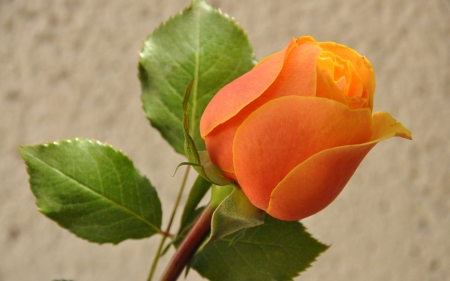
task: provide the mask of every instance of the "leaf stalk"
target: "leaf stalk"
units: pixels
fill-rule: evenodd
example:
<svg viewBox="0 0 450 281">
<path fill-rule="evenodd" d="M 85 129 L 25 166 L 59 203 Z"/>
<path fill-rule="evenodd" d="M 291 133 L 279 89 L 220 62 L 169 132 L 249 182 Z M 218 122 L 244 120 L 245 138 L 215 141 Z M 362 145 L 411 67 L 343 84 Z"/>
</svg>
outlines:
<svg viewBox="0 0 450 281">
<path fill-rule="evenodd" d="M 190 166 L 187 166 L 186 170 L 184 174 L 183 178 L 177 197 L 174 207 L 172 211 L 170 219 L 167 227 L 163 234 L 154 258 L 152 264 L 149 275 L 147 279 L 147 281 L 151 281 L 155 272 L 158 263 L 161 256 L 161 252 L 163 248 L 163 246 L 168 236 L 170 236 L 170 230 L 177 210 L 184 190 L 187 180 L 189 174 Z"/>
</svg>

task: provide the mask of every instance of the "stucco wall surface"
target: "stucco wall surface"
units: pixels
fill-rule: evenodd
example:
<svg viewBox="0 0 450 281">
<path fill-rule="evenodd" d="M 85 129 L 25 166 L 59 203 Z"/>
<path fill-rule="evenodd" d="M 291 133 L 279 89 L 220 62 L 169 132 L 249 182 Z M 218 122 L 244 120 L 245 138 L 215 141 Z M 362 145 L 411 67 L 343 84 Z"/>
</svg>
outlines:
<svg viewBox="0 0 450 281">
<path fill-rule="evenodd" d="M 164 206 L 166 223 L 175 198 L 182 173 L 172 177 L 176 165 L 183 161 L 149 124 L 145 118 L 140 103 L 140 87 L 137 77 L 138 52 L 144 39 L 159 23 L 189 4 L 188 0 L 159 1 L 91 0 L 0 0 L 0 281 L 51 280 L 58 278 L 105 281 L 145 280 L 159 239 L 155 237 L 143 240 L 123 242 L 117 246 L 93 244 L 78 238 L 37 212 L 25 168 L 16 146 L 79 137 L 92 138 L 109 143 L 125 152 L 156 187 Z M 378 144 L 365 160 L 338 199 L 322 212 L 303 221 L 310 233 L 332 247 L 297 280 L 369 281 L 390 280 L 395 281 L 450 280 L 450 19 L 450 5 L 448 0 L 326 0 L 210 0 L 211 4 L 236 18 L 247 32 L 258 59 L 282 49 L 292 37 L 310 34 L 320 41 L 334 41 L 350 46 L 371 60 L 377 77 L 375 110 L 388 111 L 413 132 L 413 141 L 394 139 Z M 202 280 L 192 270 L 187 280 Z M 166 255 L 161 262 L 166 262 L 170 255 Z"/>
</svg>

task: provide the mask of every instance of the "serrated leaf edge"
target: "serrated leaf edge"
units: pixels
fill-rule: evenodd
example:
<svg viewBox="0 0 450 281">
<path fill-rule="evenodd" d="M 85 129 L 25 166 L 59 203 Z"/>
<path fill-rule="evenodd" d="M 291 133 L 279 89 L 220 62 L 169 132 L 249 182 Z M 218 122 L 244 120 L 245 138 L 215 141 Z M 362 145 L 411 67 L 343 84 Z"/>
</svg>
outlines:
<svg viewBox="0 0 450 281">
<path fill-rule="evenodd" d="M 86 142 L 94 144 L 105 147 L 112 150 L 113 152 L 121 155 L 127 159 L 139 173 L 143 177 L 148 180 L 146 176 L 141 174 L 139 170 L 135 167 L 132 160 L 124 153 L 120 150 L 115 148 L 107 143 L 103 143 L 97 140 L 80 138 L 71 138 L 73 139 L 54 141 L 56 142 L 49 142 L 44 144 L 30 145 L 23 145 L 19 146 L 19 151 L 21 155 L 26 154 L 36 160 L 44 164 L 59 173 L 71 180 L 75 182 L 90 192 L 97 195 L 105 200 L 113 203 L 142 221 L 155 230 L 156 233 L 162 233 L 161 229 L 145 219 L 145 218 L 126 208 L 120 204 L 108 198 L 101 194 L 94 191 L 87 186 L 66 174 L 63 173 L 56 168 L 52 166 L 31 154 L 27 152 L 27 148 L 38 147 L 43 147 L 58 146 L 64 143 L 70 143 L 74 141 L 81 142 Z M 31 179 L 30 168 L 24 159 L 27 168 L 27 172 L 29 176 L 29 183 L 31 187 Z M 38 210 L 45 215 L 39 207 Z M 61 223 L 57 222 L 59 225 Z M 72 232 L 69 228 L 68 230 Z M 85 239 L 89 241 L 89 239 Z"/>
<path fill-rule="evenodd" d="M 142 65 L 140 61 L 144 58 L 144 54 L 143 50 L 148 48 L 147 42 L 152 35 L 157 31 L 163 28 L 171 21 L 177 18 L 182 16 L 189 11 L 195 8 L 195 5 L 201 5 L 205 7 L 209 10 L 213 12 L 224 19 L 227 19 L 238 31 L 242 33 L 244 39 L 248 42 L 251 49 L 253 65 L 256 65 L 257 62 L 256 57 L 250 42 L 248 35 L 243 28 L 239 24 L 234 17 L 232 17 L 225 13 L 220 9 L 216 9 L 207 3 L 203 0 L 193 0 L 190 5 L 175 14 L 171 15 L 166 21 L 162 21 L 145 39 L 142 45 L 142 47 L 139 53 L 139 58 L 138 68 L 140 69 Z M 196 64 L 194 74 L 193 81 L 194 101 L 197 96 L 198 77 L 199 57 L 198 52 L 196 52 Z M 190 121 L 189 131 L 194 132 L 196 128 L 195 123 L 195 113 L 197 106 L 197 102 L 191 107 L 191 112 L 194 112 Z M 145 112 L 146 116 L 150 123 L 150 125 L 158 129 L 149 118 L 146 111 L 144 103 L 141 97 L 142 104 L 141 106 Z M 168 108 L 165 104 L 161 103 L 174 118 L 174 120 L 179 121 L 181 125 L 183 121 L 178 119 Z M 139 79 L 143 85 L 143 77 L 141 77 L 141 69 L 138 72 Z M 142 68 L 145 73 L 145 69 L 143 66 Z M 165 140 L 166 137 L 162 135 Z M 184 152 L 176 151 L 180 153 Z M 175 151 L 177 149 L 174 147 Z"/>
</svg>

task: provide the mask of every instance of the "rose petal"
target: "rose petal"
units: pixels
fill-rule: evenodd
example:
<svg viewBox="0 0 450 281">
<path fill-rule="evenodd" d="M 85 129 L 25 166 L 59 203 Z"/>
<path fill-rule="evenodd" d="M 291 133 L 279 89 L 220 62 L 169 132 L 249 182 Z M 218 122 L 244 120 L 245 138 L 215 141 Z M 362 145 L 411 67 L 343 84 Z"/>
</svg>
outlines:
<svg viewBox="0 0 450 281">
<path fill-rule="evenodd" d="M 286 54 L 290 53 L 292 49 L 298 46 L 299 45 L 294 42 L 295 41 L 297 40 L 294 38 L 292 38 L 290 42 L 286 48 L 282 51 L 286 52 Z M 278 54 L 279 53 L 275 53 L 273 54 L 268 56 L 259 61 L 254 67 L 254 68 L 258 67 L 264 63 L 266 61 L 272 58 L 272 56 L 274 56 Z"/>
<path fill-rule="evenodd" d="M 333 60 L 331 56 L 324 57 L 323 54 L 325 52 L 321 52 L 321 53 L 318 58 L 317 61 L 318 68 L 322 71 L 325 71 L 330 77 L 334 77 L 334 58 Z"/>
<path fill-rule="evenodd" d="M 343 93 L 342 89 L 337 85 L 335 84 L 330 75 L 326 70 L 322 70 L 318 69 L 317 74 L 316 97 L 321 97 L 333 100 L 341 103 L 345 105 L 348 105 L 347 97 Z M 345 83 L 345 76 L 342 81 Z"/>
<path fill-rule="evenodd" d="M 346 60 L 348 60 L 352 63 L 360 77 L 364 86 L 367 91 L 367 95 L 369 102 L 369 108 L 372 109 L 373 107 L 373 95 L 375 91 L 375 81 L 374 72 L 370 62 L 363 56 L 359 54 L 354 50 L 346 46 L 342 45 L 332 42 L 318 42 L 319 46 L 325 51 L 329 51 Z"/>
<path fill-rule="evenodd" d="M 306 96 L 314 96 L 316 89 L 316 66 L 317 58 L 321 50 L 317 45 L 305 44 L 295 48 L 290 52 L 280 73 L 271 86 L 265 91 L 264 96 L 273 99 L 278 97 L 291 95 Z"/>
<path fill-rule="evenodd" d="M 411 139 L 411 133 L 387 113 L 383 112 L 378 112 L 373 115 L 374 132 L 370 142 L 365 143 L 332 148 L 321 152 L 314 155 L 293 169 L 278 185 L 273 191 L 267 212 L 274 217 L 283 220 L 298 220 L 317 213 L 331 203 L 340 193 L 356 170 L 360 163 L 369 151 L 373 147 L 379 142 L 394 136 L 398 136 Z"/>
<path fill-rule="evenodd" d="M 351 72 L 351 80 L 349 81 L 349 85 L 348 96 L 351 97 L 362 97 L 364 85 L 363 84 L 360 77 L 356 71 L 353 65 L 349 62 L 347 64 Z"/>
<path fill-rule="evenodd" d="M 368 107 L 368 101 L 367 99 L 356 96 L 354 97 L 347 97 L 347 101 L 349 106 L 351 109 L 366 108 Z"/>
<path fill-rule="evenodd" d="M 273 82 L 280 72 L 284 63 L 286 54 L 296 43 L 294 38 L 287 47 L 282 51 L 273 55 L 251 71 L 241 76 L 221 89 L 214 97 L 208 105 L 205 110 L 200 121 L 200 128 L 201 136 L 204 137 L 212 131 L 217 126 L 223 123 L 234 116 L 243 108 L 262 94 Z"/>
<path fill-rule="evenodd" d="M 236 131 L 239 126 L 245 119 L 239 118 L 243 114 L 239 114 L 226 122 L 216 127 L 214 130 L 204 137 L 207 151 L 208 151 L 212 162 L 219 167 L 225 172 L 234 173 L 232 149 L 233 142 Z M 234 176 L 232 179 L 236 179 Z"/>
<path fill-rule="evenodd" d="M 345 186 L 365 156 L 375 144 L 368 145 L 359 145 L 339 147 L 323 151 L 313 156 L 293 169 L 279 184 L 272 192 L 270 202 L 266 212 L 277 219 L 293 221 L 302 219 L 318 212 L 327 206 L 335 199 Z"/>
<path fill-rule="evenodd" d="M 226 122 L 217 126 L 217 127 L 204 137 L 207 149 L 210 153 L 211 160 L 224 171 L 234 173 L 232 150 L 232 145 L 234 136 L 237 129 L 241 124 L 250 114 L 269 101 L 282 96 L 289 95 L 314 96 L 316 89 L 316 59 L 321 50 L 317 46 L 308 44 L 296 47 L 292 49 L 288 56 L 281 72 L 271 86 L 260 96 L 240 111 Z"/>
<path fill-rule="evenodd" d="M 341 78 L 336 82 L 336 86 L 341 89 L 341 90 L 344 94 L 346 92 L 346 88 L 347 84 L 346 78 L 345 76 L 341 76 Z"/>
<path fill-rule="evenodd" d="M 345 82 L 343 92 L 348 96 L 349 92 L 349 88 L 351 80 L 352 74 L 351 76 L 351 71 L 348 66 L 348 61 L 344 60 L 336 55 L 334 62 L 334 76 L 333 80 L 337 82 L 337 84 L 341 82 L 342 77 L 345 77 Z"/>
<path fill-rule="evenodd" d="M 271 192 L 290 171 L 309 157 L 325 149 L 344 145 L 362 143 L 369 141 L 372 134 L 372 120 L 369 109 L 352 110 L 338 102 L 322 98 L 310 97 L 289 96 L 273 100 L 262 106 L 247 118 L 238 129 L 235 136 L 233 146 L 234 169 L 238 181 L 244 191 L 254 205 L 265 210 L 268 206 Z"/>
<path fill-rule="evenodd" d="M 311 36 L 307 35 L 308 36 L 304 36 L 297 38 L 297 44 L 300 45 L 305 44 L 309 44 L 318 45 L 318 44 L 315 39 Z"/>
<path fill-rule="evenodd" d="M 391 137 L 396 136 L 412 140 L 412 135 L 410 131 L 404 127 L 401 123 L 396 121 L 389 113 L 385 112 L 375 112 L 373 115 L 373 121 L 374 131 L 371 140 L 377 142 L 387 139 Z"/>
</svg>

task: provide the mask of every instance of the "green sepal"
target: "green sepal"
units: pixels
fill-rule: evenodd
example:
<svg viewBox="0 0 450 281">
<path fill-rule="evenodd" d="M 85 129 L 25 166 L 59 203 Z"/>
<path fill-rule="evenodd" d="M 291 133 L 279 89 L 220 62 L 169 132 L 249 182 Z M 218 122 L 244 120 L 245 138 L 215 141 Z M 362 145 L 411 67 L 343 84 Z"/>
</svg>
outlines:
<svg viewBox="0 0 450 281">
<path fill-rule="evenodd" d="M 189 103 L 188 103 L 192 88 L 193 82 L 191 81 L 187 87 L 184 94 L 182 103 L 183 107 L 183 130 L 185 141 L 184 145 L 185 153 L 188 158 L 189 162 L 184 162 L 179 165 L 192 165 L 195 170 L 204 178 L 209 181 L 217 185 L 229 185 L 233 183 L 226 179 L 223 175 L 223 173 L 220 168 L 214 165 L 211 161 L 207 152 L 208 151 L 198 151 L 196 147 L 195 143 L 190 134 L 189 129 Z"/>
<path fill-rule="evenodd" d="M 211 233 L 208 240 L 208 244 L 216 240 L 236 232 L 242 230 L 260 225 L 264 223 L 265 212 L 254 206 L 249 200 L 242 190 L 231 186 L 232 192 L 219 204 L 212 217 L 211 229 Z M 224 190 L 227 187 L 218 187 L 213 185 L 212 189 L 213 193 L 211 203 L 212 204 L 214 200 L 214 191 L 218 189 L 220 191 Z"/>
</svg>

